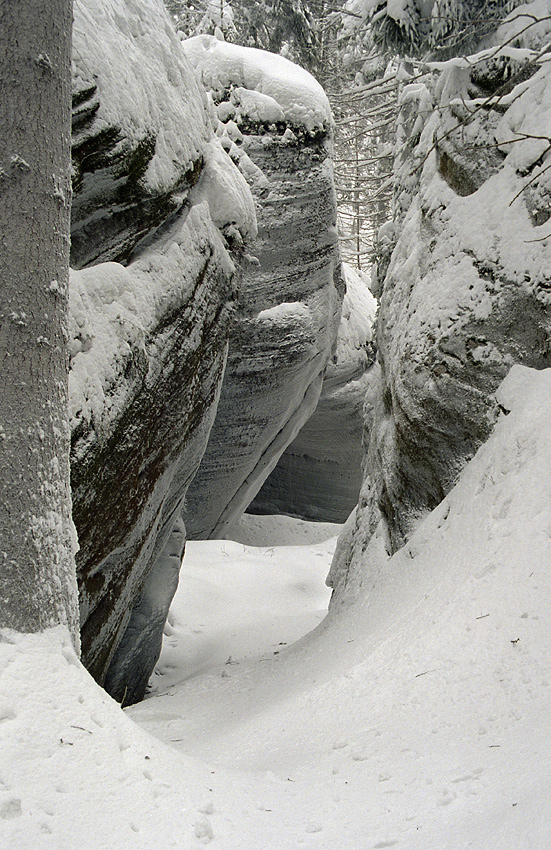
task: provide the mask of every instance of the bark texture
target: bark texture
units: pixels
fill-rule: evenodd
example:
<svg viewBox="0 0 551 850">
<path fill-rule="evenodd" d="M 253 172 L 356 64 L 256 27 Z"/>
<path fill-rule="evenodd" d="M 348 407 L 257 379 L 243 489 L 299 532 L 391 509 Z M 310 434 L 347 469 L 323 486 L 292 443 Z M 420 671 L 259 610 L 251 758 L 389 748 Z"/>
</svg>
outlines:
<svg viewBox="0 0 551 850">
<path fill-rule="evenodd" d="M 70 61 L 72 6 L 71 0 L 22 0 L 0 4 L 0 30 L 3 39 L 0 54 L 0 257 L 0 474 L 2 482 L 0 505 L 0 626 L 32 632 L 65 622 L 77 643 L 77 608 L 74 572 L 74 544 L 70 514 L 69 463 L 69 433 L 67 411 L 67 311 L 70 197 Z"/>
</svg>

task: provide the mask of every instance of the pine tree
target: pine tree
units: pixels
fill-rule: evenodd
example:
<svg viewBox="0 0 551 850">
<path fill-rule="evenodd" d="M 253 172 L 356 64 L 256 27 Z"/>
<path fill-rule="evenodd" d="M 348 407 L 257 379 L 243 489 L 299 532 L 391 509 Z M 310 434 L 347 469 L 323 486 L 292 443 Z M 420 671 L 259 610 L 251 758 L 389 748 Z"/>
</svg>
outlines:
<svg viewBox="0 0 551 850">
<path fill-rule="evenodd" d="M 319 69 L 318 40 L 316 29 L 316 16 L 308 0 L 258 0 L 252 4 L 249 0 L 198 0 L 194 2 L 187 0 L 165 0 L 165 4 L 177 28 L 189 37 L 199 33 L 213 34 L 220 31 L 225 40 L 281 54 L 313 72 Z M 317 5 L 325 0 L 312 0 Z"/>
<path fill-rule="evenodd" d="M 78 612 L 73 544 L 70 518 L 67 324 L 69 256 L 70 172 L 70 80 L 72 0 L 19 0 L 0 3 L 0 86 L 2 93 L 0 104 L 0 293 L 0 474 L 2 493 L 0 500 L 0 626 L 31 633 L 59 623 L 67 624 L 78 644 Z"/>
<path fill-rule="evenodd" d="M 496 29 L 505 15 L 519 4 L 519 0 L 364 0 L 360 20 L 367 19 L 370 36 L 380 50 L 409 55 L 422 55 L 428 52 L 440 56 L 459 55 L 473 49 L 477 42 Z"/>
</svg>

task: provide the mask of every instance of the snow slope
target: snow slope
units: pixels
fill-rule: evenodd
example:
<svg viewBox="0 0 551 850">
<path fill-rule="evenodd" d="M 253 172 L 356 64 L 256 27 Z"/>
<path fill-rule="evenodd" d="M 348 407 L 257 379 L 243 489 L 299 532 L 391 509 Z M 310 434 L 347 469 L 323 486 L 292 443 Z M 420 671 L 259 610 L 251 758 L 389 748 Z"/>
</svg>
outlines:
<svg viewBox="0 0 551 850">
<path fill-rule="evenodd" d="M 551 840 L 549 757 L 551 625 L 551 451 L 551 372 L 515 367 L 498 392 L 503 413 L 491 438 L 478 452 L 446 499 L 421 523 L 404 548 L 388 559 L 382 538 L 376 535 L 350 577 L 348 592 L 315 631 L 287 649 L 291 591 L 306 580 L 304 558 L 320 565 L 305 592 L 305 624 L 319 616 L 322 600 L 319 581 L 331 547 L 328 542 L 302 547 L 253 547 L 232 542 L 202 543 L 204 555 L 185 566 L 162 664 L 190 644 L 192 634 L 180 618 L 186 617 L 205 653 L 203 671 L 176 686 L 178 670 L 158 671 L 155 696 L 123 714 L 84 673 L 59 631 L 36 637 L 16 637 L 0 646 L 0 847 L 66 850 L 81 848 L 194 848 L 208 844 L 224 850 L 284 850 L 301 847 L 331 850 L 401 850 L 546 850 Z M 267 604 L 263 592 L 273 601 L 269 617 L 282 619 L 280 634 L 268 620 L 263 636 L 251 623 Z M 250 584 L 251 566 L 256 559 L 260 575 Z M 227 651 L 233 663 L 218 663 Z"/>
</svg>

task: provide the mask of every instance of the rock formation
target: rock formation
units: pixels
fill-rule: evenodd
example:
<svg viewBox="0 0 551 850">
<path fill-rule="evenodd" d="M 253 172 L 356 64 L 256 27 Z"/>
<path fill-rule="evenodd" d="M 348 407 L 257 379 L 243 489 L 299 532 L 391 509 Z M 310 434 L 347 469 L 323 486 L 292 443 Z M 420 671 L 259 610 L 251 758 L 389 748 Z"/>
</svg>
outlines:
<svg viewBox="0 0 551 850">
<path fill-rule="evenodd" d="M 204 148 L 211 135 L 206 116 L 204 98 L 180 51 L 169 21 L 156 4 L 147 0 L 147 18 L 122 0 L 111 3 L 87 3 L 83 0 L 76 0 L 73 40 L 73 97 L 72 142 L 74 196 L 72 208 L 71 264 L 75 269 L 102 260 L 125 261 L 139 242 L 185 205 L 189 190 L 199 176 Z"/>
<path fill-rule="evenodd" d="M 400 151 L 396 166 L 396 221 L 383 231 L 389 248 L 379 280 L 380 307 L 377 328 L 377 345 L 380 370 L 373 421 L 369 421 L 370 439 L 358 509 L 341 541 L 329 581 L 342 587 L 351 568 L 362 569 L 362 553 L 376 528 L 389 553 L 399 549 L 423 516 L 441 501 L 455 481 L 460 470 L 491 431 L 498 409 L 494 391 L 515 362 L 540 369 L 551 365 L 550 231 L 548 219 L 551 197 L 549 162 L 548 113 L 544 105 L 551 102 L 551 73 L 546 63 L 512 60 L 509 55 L 471 63 L 453 63 L 438 75 L 404 89 Z"/>
<path fill-rule="evenodd" d="M 254 248 L 254 257 L 245 268 L 230 338 L 228 362 L 216 418 L 199 472 L 187 492 L 185 522 L 190 537 L 221 536 L 225 528 L 246 509 L 282 453 L 314 410 L 321 390 L 325 368 L 335 344 L 343 294 L 337 243 L 335 198 L 332 181 L 329 108 L 325 94 L 309 74 L 278 56 L 221 42 L 207 35 L 184 41 L 184 49 L 213 97 L 221 142 L 247 178 L 256 201 L 259 232 Z"/>
<path fill-rule="evenodd" d="M 377 304 L 364 281 L 351 266 L 344 265 L 346 289 L 335 354 L 326 371 L 318 404 L 315 411 L 283 454 L 277 465 L 248 509 L 248 513 L 267 514 L 286 514 L 307 520 L 322 522 L 344 522 L 357 503 L 362 480 L 362 437 L 364 404 L 370 404 L 369 390 L 374 374 L 375 350 L 372 341 L 372 328 Z"/>
<path fill-rule="evenodd" d="M 82 659 L 92 674 L 118 699 L 128 703 L 142 696 L 156 658 L 168 607 L 175 588 L 184 539 L 179 513 L 186 489 L 200 461 L 216 409 L 225 365 L 228 332 L 243 243 L 255 234 L 254 206 L 245 181 L 213 136 L 204 93 L 198 85 L 160 4 L 149 0 L 138 7 L 124 0 L 75 4 L 74 61 L 74 137 L 73 263 L 82 269 L 72 274 L 70 337 L 73 514 L 81 546 L 77 558 L 81 613 Z"/>
<path fill-rule="evenodd" d="M 73 144 L 74 184 L 70 343 L 73 504 L 80 549 L 77 557 L 83 662 L 114 697 L 127 704 L 141 698 L 159 651 L 162 631 L 177 579 L 186 531 L 180 515 L 184 498 L 201 460 L 215 416 L 214 436 L 189 496 L 191 526 L 213 533 L 241 512 L 317 403 L 326 364 L 335 344 L 343 291 L 337 250 L 330 152 L 330 115 L 325 95 L 310 76 L 281 58 L 198 38 L 194 48 L 209 55 L 201 73 L 211 92 L 229 70 L 214 104 L 198 83 L 159 3 L 146 0 L 138 7 L 126 0 L 75 3 Z M 259 210 L 260 232 L 258 242 L 254 204 L 249 181 Z"/>
</svg>

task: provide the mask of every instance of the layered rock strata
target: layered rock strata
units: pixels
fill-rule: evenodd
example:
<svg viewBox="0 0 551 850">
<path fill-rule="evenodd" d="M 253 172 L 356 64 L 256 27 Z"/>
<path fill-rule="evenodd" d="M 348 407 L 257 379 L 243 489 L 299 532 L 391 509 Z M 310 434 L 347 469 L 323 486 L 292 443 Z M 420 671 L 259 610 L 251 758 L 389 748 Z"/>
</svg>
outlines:
<svg viewBox="0 0 551 850">
<path fill-rule="evenodd" d="M 191 538 L 222 536 L 226 527 L 245 510 L 286 448 L 315 409 L 321 391 L 325 369 L 335 345 L 344 290 L 338 256 L 335 201 L 331 162 L 331 119 L 326 96 L 310 75 L 278 56 L 222 43 L 206 36 L 184 41 L 184 48 L 212 96 L 217 118 L 217 132 L 230 156 L 239 164 L 251 187 L 257 206 L 258 236 L 249 265 L 245 268 L 230 338 L 228 362 L 216 418 L 199 471 L 187 493 L 185 523 Z"/>
<path fill-rule="evenodd" d="M 384 231 L 388 244 L 388 272 L 379 278 L 380 307 L 376 336 L 380 369 L 374 417 L 368 422 L 370 436 L 359 508 L 340 544 L 329 581 L 343 587 L 352 564 L 363 571 L 362 554 L 376 528 L 390 553 L 401 547 L 423 516 L 440 502 L 456 480 L 458 473 L 489 434 L 499 409 L 494 392 L 513 364 L 519 363 L 539 369 L 551 366 L 550 230 L 542 211 L 551 208 L 548 127 L 551 98 L 551 71 L 528 52 L 528 60 L 518 65 L 505 57 L 445 68 L 441 74 L 403 91 L 403 151 L 397 162 L 396 222 Z"/>
<path fill-rule="evenodd" d="M 211 134 L 206 116 L 204 95 L 178 48 L 178 41 L 160 5 L 149 0 L 141 11 L 125 0 L 88 3 L 83 0 L 75 0 L 73 38 L 73 98 L 72 131 L 73 187 L 71 237 L 71 266 L 77 268 L 107 260 L 126 261 L 137 244 L 182 208 L 201 171 L 203 150 Z"/>
<path fill-rule="evenodd" d="M 362 478 L 362 441 L 364 406 L 370 403 L 370 388 L 374 378 L 375 349 L 371 337 L 376 308 L 376 302 L 363 279 L 350 266 L 344 265 L 346 289 L 335 354 L 327 367 L 318 404 L 314 412 L 282 455 L 277 465 L 247 510 L 254 514 L 285 514 L 310 521 L 343 523 L 357 504 Z"/>
<path fill-rule="evenodd" d="M 73 148 L 75 172 L 73 215 L 73 261 L 84 269 L 72 273 L 70 338 L 73 514 L 81 546 L 77 558 L 81 616 L 82 658 L 89 670 L 116 698 L 127 703 L 141 698 L 156 659 L 168 608 L 176 584 L 185 535 L 179 517 L 184 495 L 201 459 L 216 410 L 226 361 L 228 334 L 243 246 L 256 232 L 253 202 L 245 181 L 213 136 L 205 100 L 160 4 L 146 0 L 138 7 L 126 0 L 75 4 L 74 67 L 75 106 Z"/>
</svg>

